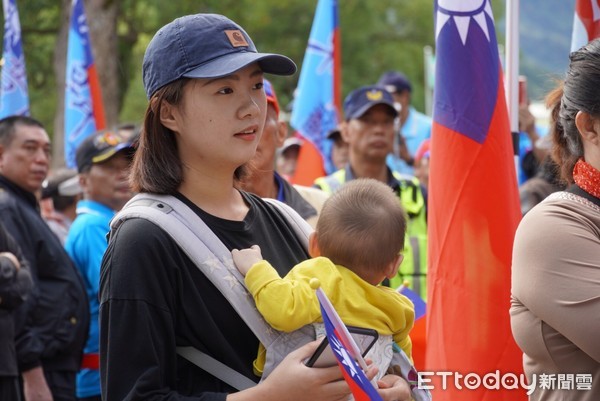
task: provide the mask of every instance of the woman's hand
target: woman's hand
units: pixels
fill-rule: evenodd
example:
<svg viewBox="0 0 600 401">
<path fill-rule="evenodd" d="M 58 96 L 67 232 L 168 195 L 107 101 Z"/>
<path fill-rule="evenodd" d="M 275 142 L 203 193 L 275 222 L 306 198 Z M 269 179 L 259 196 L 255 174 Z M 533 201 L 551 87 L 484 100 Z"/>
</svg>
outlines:
<svg viewBox="0 0 600 401">
<path fill-rule="evenodd" d="M 389 374 L 382 377 L 377 383 L 379 388 L 378 392 L 384 401 L 411 401 L 411 393 L 410 388 L 408 382 L 399 376 Z"/>
<path fill-rule="evenodd" d="M 270 375 L 268 378 L 255 387 L 238 393 L 228 395 L 227 400 L 232 401 L 254 400 L 275 401 L 285 400 L 290 401 L 299 400 L 322 401 L 346 401 L 350 394 L 349 388 L 343 379 L 341 371 L 337 365 L 329 368 L 309 368 L 303 362 L 314 353 L 321 340 L 316 340 L 290 353 Z"/>
</svg>

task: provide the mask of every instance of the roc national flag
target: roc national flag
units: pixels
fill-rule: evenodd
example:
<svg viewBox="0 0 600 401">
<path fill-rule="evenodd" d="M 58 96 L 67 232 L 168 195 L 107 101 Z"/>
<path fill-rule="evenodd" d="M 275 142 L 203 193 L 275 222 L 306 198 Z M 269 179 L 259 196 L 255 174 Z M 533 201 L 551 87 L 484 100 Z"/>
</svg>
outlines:
<svg viewBox="0 0 600 401">
<path fill-rule="evenodd" d="M 96 131 L 105 128 L 105 120 L 100 87 L 92 54 L 89 31 L 84 8 L 83 0 L 73 0 L 72 5 L 68 42 L 65 97 L 65 161 L 67 166 L 71 168 L 76 167 L 75 158 L 75 150 L 82 140 Z"/>
<path fill-rule="evenodd" d="M 435 0 L 436 65 L 430 171 L 428 231 L 428 288 L 426 370 L 477 374 L 481 377 L 496 370 L 518 374 L 522 373 L 522 355 L 512 337 L 509 316 L 512 243 L 521 216 L 514 163 L 510 128 L 492 10 L 490 1 Z M 444 391 L 437 384 L 431 394 L 436 401 L 457 400 L 523 400 L 527 398 L 522 390 L 489 390 L 483 386 L 467 391 L 449 385 Z"/>
<path fill-rule="evenodd" d="M 358 346 L 355 342 L 324 292 L 321 288 L 317 288 L 316 291 L 319 302 L 328 341 L 336 358 L 345 380 L 347 382 L 356 401 L 382 401 L 382 399 L 361 368 L 356 361 L 356 359 L 362 360 Z"/>
<path fill-rule="evenodd" d="M 588 43 L 594 39 L 600 36 L 600 0 L 576 0 L 572 36 L 571 51 L 575 51 Z"/>
<path fill-rule="evenodd" d="M 312 185 L 315 179 L 324 175 L 333 169 L 329 156 L 332 145 L 326 139 L 327 133 L 337 126 L 341 103 L 340 86 L 340 50 L 338 4 L 337 0 L 318 0 L 317 6 L 308 44 L 302 65 L 298 84 L 294 99 L 290 124 L 304 141 L 299 153 L 296 170 L 292 180 L 295 184 Z"/>
<path fill-rule="evenodd" d="M 12 115 L 29 115 L 29 103 L 28 88 L 24 55 L 23 50 L 21 36 L 21 30 L 18 11 L 15 0 L 3 0 L 4 22 L 4 31 L 1 80 L 0 119 Z"/>
</svg>

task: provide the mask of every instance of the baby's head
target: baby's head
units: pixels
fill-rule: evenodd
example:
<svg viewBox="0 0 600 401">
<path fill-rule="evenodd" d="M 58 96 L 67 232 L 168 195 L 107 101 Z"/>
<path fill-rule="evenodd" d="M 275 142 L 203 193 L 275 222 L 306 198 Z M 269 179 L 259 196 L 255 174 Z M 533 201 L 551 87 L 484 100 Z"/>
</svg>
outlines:
<svg viewBox="0 0 600 401">
<path fill-rule="evenodd" d="M 325 202 L 317 223 L 315 238 L 320 255 L 327 257 L 334 263 L 350 269 L 366 281 L 377 282 L 385 276 L 395 275 L 400 261 L 399 254 L 403 249 L 407 225 L 405 212 L 400 203 L 399 198 L 388 185 L 373 179 L 355 179 L 346 183 Z"/>
</svg>

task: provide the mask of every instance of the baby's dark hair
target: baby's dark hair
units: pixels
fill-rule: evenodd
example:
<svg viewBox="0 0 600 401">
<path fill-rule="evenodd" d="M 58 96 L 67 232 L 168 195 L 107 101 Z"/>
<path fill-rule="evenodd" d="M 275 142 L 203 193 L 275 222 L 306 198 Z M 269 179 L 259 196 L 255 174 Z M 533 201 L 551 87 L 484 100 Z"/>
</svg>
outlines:
<svg viewBox="0 0 600 401">
<path fill-rule="evenodd" d="M 400 203 L 400 199 L 388 185 L 373 179 L 356 179 L 346 183 L 325 202 L 318 221 L 316 229 L 317 239 L 321 255 L 330 259 L 333 263 L 344 266 L 358 274 L 384 270 L 396 257 L 403 250 L 407 226 L 406 214 Z"/>
<path fill-rule="evenodd" d="M 579 132 L 575 124 L 576 115 L 580 111 L 585 112 L 594 117 L 600 117 L 600 64 L 600 39 L 596 39 L 578 50 L 570 54 L 570 65 L 565 80 L 547 96 L 546 101 L 547 106 L 551 111 L 551 123 L 550 128 L 553 144 L 552 156 L 554 160 L 560 167 L 561 178 L 568 183 L 573 183 L 573 169 L 578 159 L 583 156 L 583 143 Z"/>
</svg>

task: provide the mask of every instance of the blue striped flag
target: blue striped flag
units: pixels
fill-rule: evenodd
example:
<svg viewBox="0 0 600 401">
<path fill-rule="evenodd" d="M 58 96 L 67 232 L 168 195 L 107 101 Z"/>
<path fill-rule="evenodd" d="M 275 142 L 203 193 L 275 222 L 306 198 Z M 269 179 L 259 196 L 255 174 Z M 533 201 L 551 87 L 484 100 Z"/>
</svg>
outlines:
<svg viewBox="0 0 600 401">
<path fill-rule="evenodd" d="M 308 44 L 302 65 L 297 89 L 294 99 L 290 123 L 300 136 L 305 140 L 301 148 L 295 173 L 292 182 L 303 185 L 312 185 L 314 180 L 327 172 L 332 172 L 333 166 L 329 156 L 331 145 L 325 138 L 328 132 L 337 126 L 341 100 L 340 89 L 340 50 L 338 4 L 337 0 L 319 0 L 317 6 Z"/>
<path fill-rule="evenodd" d="M 3 0 L 3 8 L 5 19 L 5 26 L 3 45 L 3 59 L 1 79 L 0 119 L 11 115 L 29 115 L 29 103 L 28 88 L 24 55 L 22 47 L 21 30 L 18 11 L 15 0 Z"/>
<path fill-rule="evenodd" d="M 71 168 L 76 167 L 75 154 L 78 145 L 88 136 L 97 131 L 105 128 L 105 120 L 101 92 L 92 54 L 88 27 L 84 7 L 83 0 L 73 0 L 68 42 L 65 97 L 65 161 L 67 166 Z"/>
</svg>

